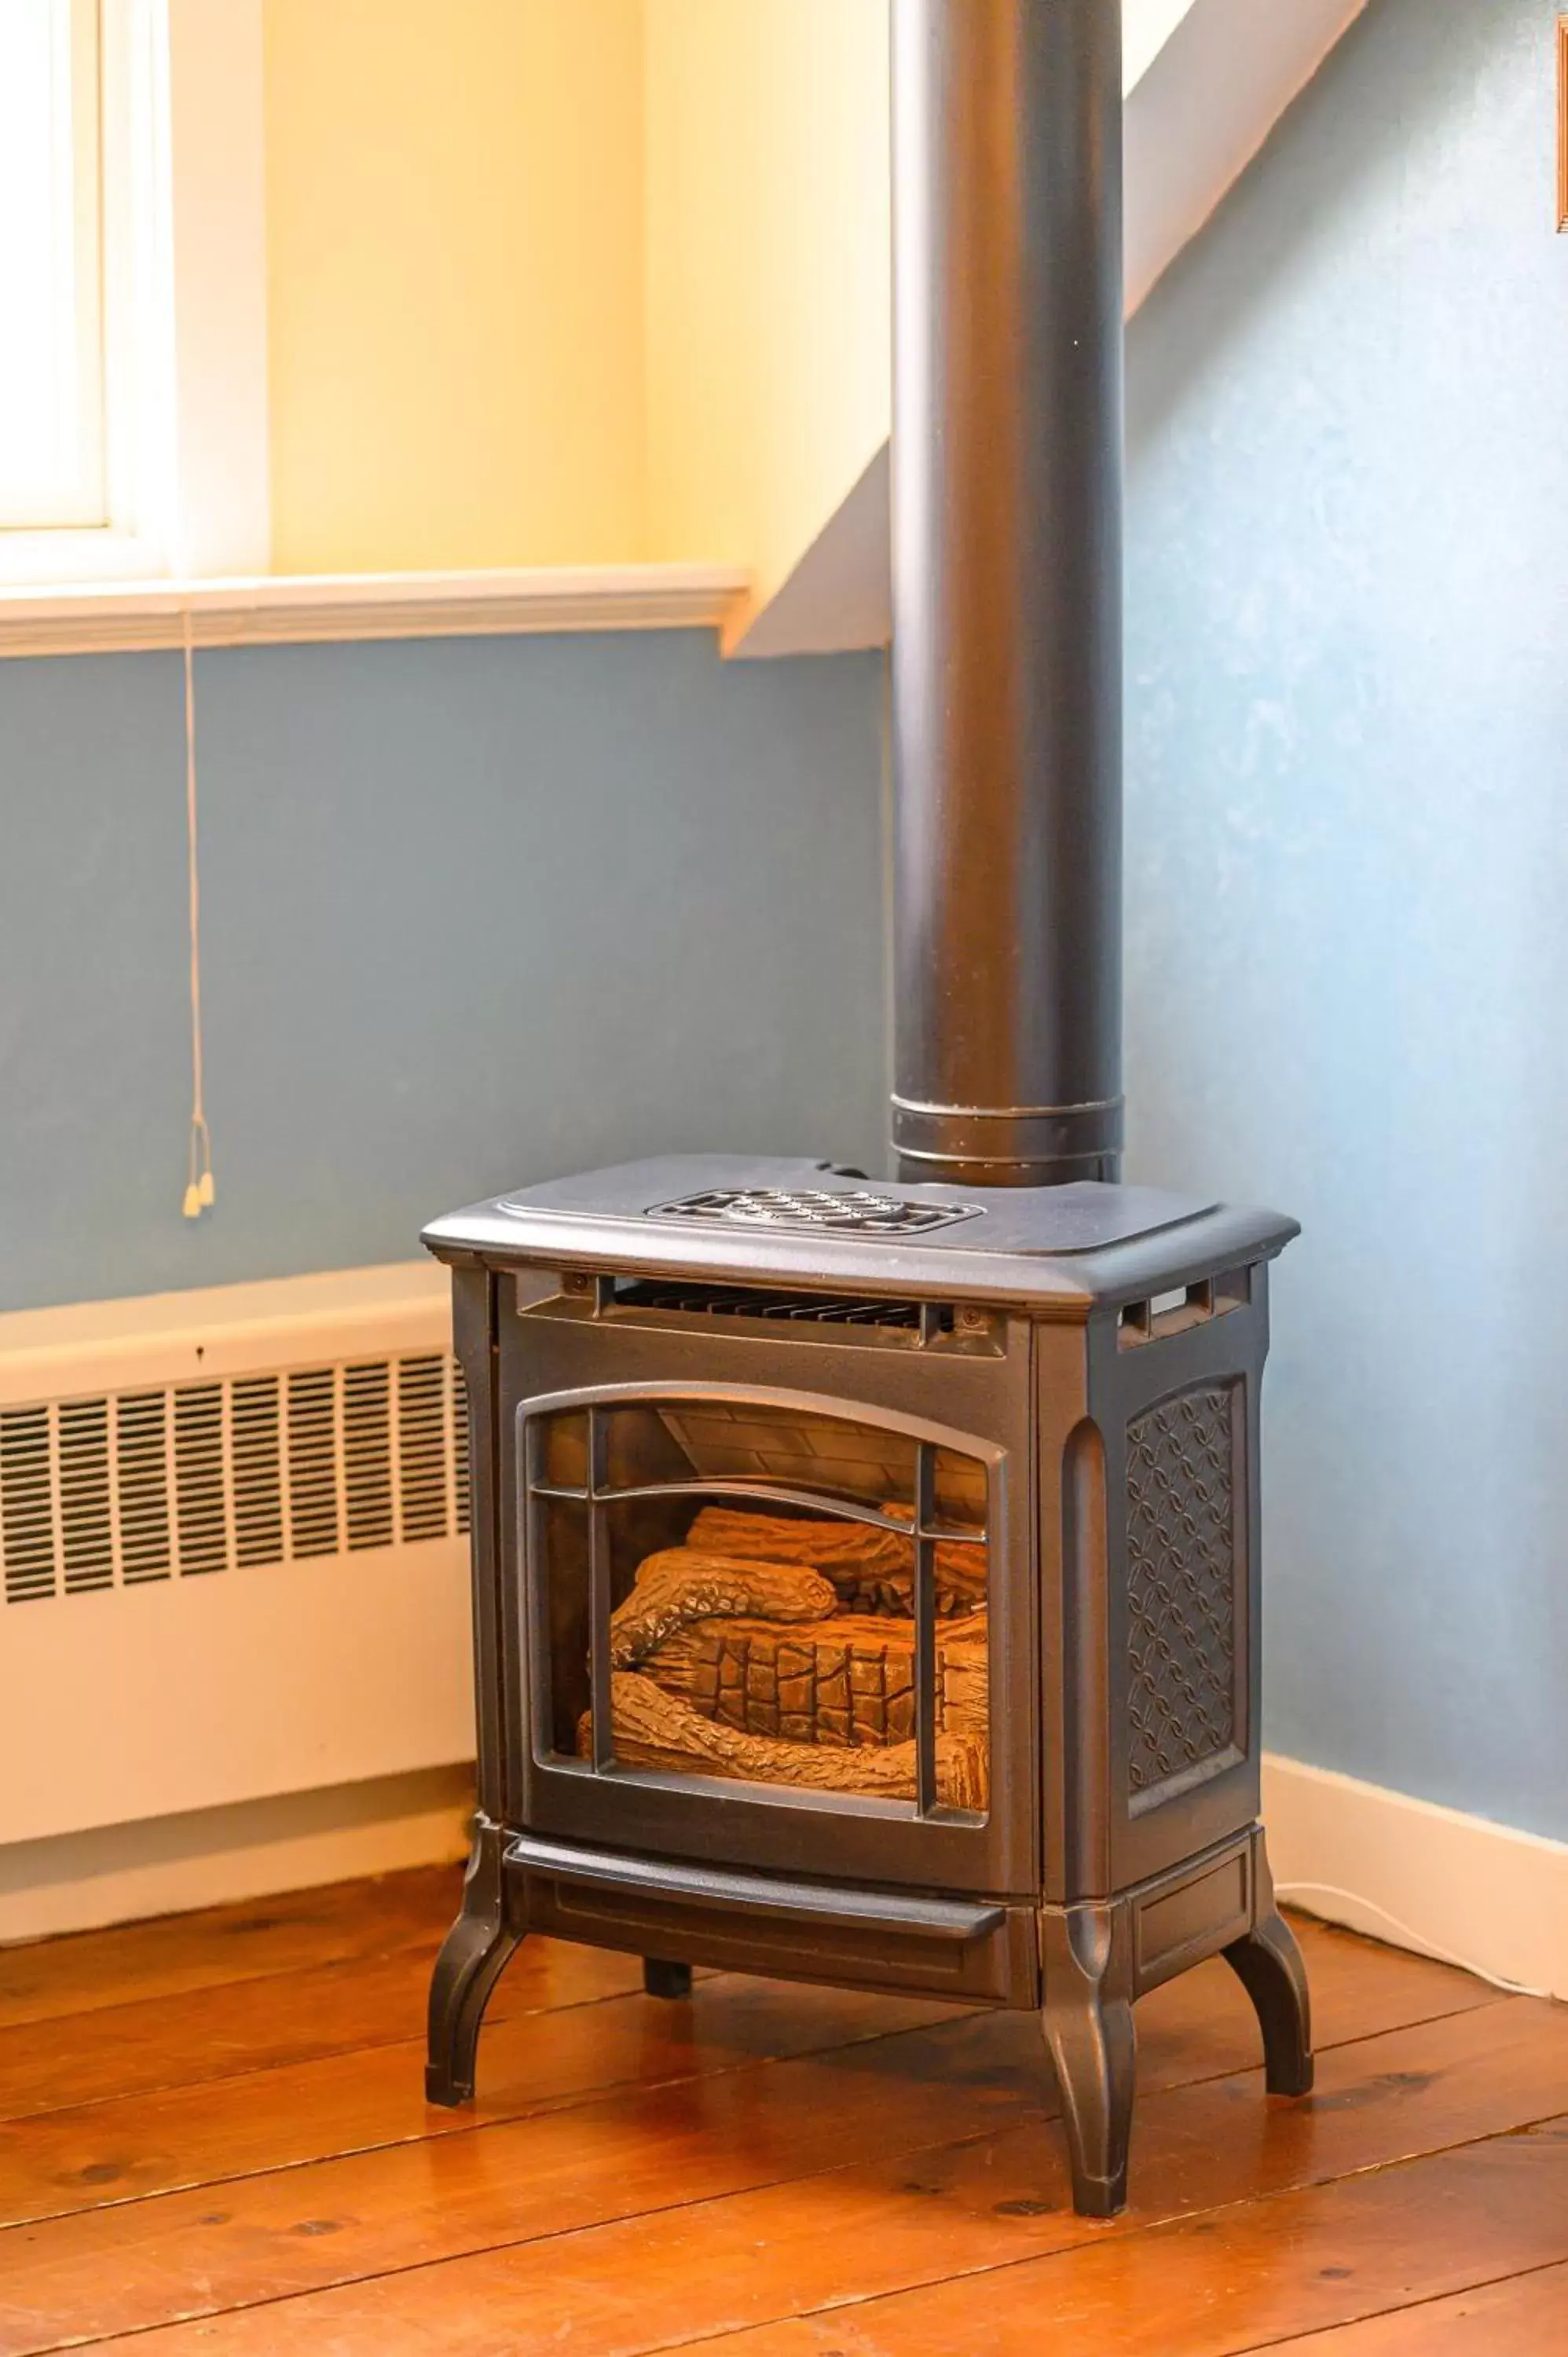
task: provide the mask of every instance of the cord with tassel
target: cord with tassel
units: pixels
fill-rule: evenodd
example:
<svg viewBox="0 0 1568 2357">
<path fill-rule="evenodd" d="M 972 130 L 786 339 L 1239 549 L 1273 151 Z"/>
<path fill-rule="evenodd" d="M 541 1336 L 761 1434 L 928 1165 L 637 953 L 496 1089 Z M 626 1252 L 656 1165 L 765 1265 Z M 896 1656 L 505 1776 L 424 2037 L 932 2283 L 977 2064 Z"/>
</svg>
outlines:
<svg viewBox="0 0 1568 2357">
<path fill-rule="evenodd" d="M 204 1108 L 204 1077 L 199 937 L 199 899 L 193 612 L 188 597 L 184 605 L 183 619 L 189 949 L 192 1069 L 192 1106 L 188 1149 L 188 1174 L 182 1209 L 186 1220 L 198 1220 L 216 1203 L 210 1134 Z"/>
</svg>

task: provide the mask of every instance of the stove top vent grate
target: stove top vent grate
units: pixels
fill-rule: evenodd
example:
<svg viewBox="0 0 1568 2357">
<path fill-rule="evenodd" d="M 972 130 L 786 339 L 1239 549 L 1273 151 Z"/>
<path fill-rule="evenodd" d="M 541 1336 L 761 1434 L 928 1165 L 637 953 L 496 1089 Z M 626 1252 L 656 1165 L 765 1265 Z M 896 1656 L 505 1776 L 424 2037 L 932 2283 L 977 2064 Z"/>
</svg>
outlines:
<svg viewBox="0 0 1568 2357">
<path fill-rule="evenodd" d="M 932 1203 L 859 1190 L 755 1189 L 740 1190 L 712 1190 L 653 1208 L 649 1218 L 721 1223 L 733 1226 L 886 1237 L 923 1234 L 979 1215 L 978 1207 Z"/>
</svg>

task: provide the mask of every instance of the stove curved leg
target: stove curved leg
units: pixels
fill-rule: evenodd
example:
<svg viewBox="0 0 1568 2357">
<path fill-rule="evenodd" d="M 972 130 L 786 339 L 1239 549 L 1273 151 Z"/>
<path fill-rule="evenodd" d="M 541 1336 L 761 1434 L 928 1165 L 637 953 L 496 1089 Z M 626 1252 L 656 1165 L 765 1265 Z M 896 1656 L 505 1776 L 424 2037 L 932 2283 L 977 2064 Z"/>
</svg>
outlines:
<svg viewBox="0 0 1568 2357">
<path fill-rule="evenodd" d="M 459 1914 L 441 1949 L 434 1972 L 429 1999 L 426 2101 L 444 2107 L 456 2107 L 473 2099 L 478 2037 L 487 2004 L 499 1978 L 524 1934 L 509 1918 L 501 1864 L 502 1838 L 499 1828 L 481 1819 L 477 1830 Z"/>
<path fill-rule="evenodd" d="M 689 1964 L 648 1957 L 643 1960 L 644 1988 L 648 1995 L 665 2000 L 677 2001 L 690 1998 L 693 1987 L 693 1971 Z"/>
<path fill-rule="evenodd" d="M 1245 1987 L 1258 2018 L 1263 2039 L 1268 2092 L 1276 2094 L 1300 2097 L 1312 2092 L 1315 2072 L 1311 2030 L 1309 1990 L 1304 1960 L 1294 1932 L 1272 1905 L 1251 1933 L 1224 1951 L 1226 1960 Z"/>
<path fill-rule="evenodd" d="M 1043 2029 L 1058 2081 L 1070 2156 L 1075 2208 L 1081 2216 L 1112 2218 L 1125 2206 L 1135 2083 L 1136 2039 L 1131 1997 L 1111 1971 L 1112 1912 L 1110 1907 L 1082 1906 L 1043 1917 L 1046 1971 Z"/>
</svg>

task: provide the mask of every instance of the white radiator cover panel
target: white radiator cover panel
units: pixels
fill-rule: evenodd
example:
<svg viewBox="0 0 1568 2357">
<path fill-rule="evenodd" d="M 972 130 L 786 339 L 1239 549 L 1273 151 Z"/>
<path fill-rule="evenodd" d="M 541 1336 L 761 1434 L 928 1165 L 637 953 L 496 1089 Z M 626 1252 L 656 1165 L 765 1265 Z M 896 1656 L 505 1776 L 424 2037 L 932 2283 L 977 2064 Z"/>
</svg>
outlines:
<svg viewBox="0 0 1568 2357">
<path fill-rule="evenodd" d="M 0 1841 L 27 1840 L 446 1765 L 472 1758 L 466 1408 L 449 1340 L 448 1278 L 435 1265 L 417 1265 L 0 1317 Z"/>
</svg>

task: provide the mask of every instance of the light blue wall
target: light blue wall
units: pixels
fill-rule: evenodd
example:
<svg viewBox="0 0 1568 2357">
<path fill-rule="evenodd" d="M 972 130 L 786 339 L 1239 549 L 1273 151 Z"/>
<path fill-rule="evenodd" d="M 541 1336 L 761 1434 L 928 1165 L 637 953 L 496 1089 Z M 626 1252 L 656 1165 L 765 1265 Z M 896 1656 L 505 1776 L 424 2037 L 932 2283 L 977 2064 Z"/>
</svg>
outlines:
<svg viewBox="0 0 1568 2357">
<path fill-rule="evenodd" d="M 198 656 L 208 1092 L 220 1190 L 216 1216 L 194 1227 L 180 1218 L 188 1094 L 182 695 L 179 658 L 153 654 L 0 663 L 0 1308 L 107 1297 L 411 1257 L 424 1218 L 520 1180 L 637 1153 L 686 1146 L 878 1156 L 884 1133 L 879 659 L 722 666 L 710 637 L 681 635 L 251 650 Z"/>
<path fill-rule="evenodd" d="M 1568 1836 L 1568 245 L 1553 236 L 1553 0 L 1376 0 L 1219 218 L 1136 322 L 1131 354 L 1130 807 L 1131 1071 L 1138 1171 L 1279 1203 L 1306 1224 L 1278 1280 L 1267 1465 L 1269 1741 L 1283 1751 L 1553 1835 Z"/>
<path fill-rule="evenodd" d="M 1307 1223 L 1279 1275 L 1268 1459 L 1270 1742 L 1287 1753 L 1568 1837 L 1568 1290 L 1557 1226 L 1568 1204 L 1568 242 L 1552 236 L 1553 0 L 1373 0 L 1369 13 L 1134 328 L 1131 357 L 1129 979 L 1135 1174 L 1278 1204 Z M 198 1230 L 178 1219 L 187 1089 L 179 669 L 162 656 L 0 665 L 0 1307 L 403 1257 L 426 1215 L 509 1182 L 626 1153 L 691 1145 L 880 1156 L 882 1054 L 876 662 L 721 667 L 704 640 L 656 638 L 261 651 L 200 660 L 209 1055 L 221 1208 Z"/>
</svg>

